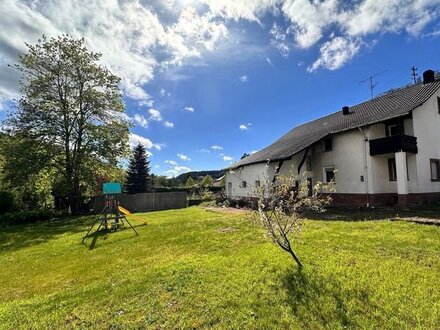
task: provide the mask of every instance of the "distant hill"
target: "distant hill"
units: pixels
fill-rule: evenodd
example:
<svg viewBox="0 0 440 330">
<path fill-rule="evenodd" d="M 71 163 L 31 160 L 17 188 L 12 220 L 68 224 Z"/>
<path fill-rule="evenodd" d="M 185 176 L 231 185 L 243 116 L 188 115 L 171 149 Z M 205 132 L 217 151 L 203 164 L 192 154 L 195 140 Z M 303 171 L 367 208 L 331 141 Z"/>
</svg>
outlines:
<svg viewBox="0 0 440 330">
<path fill-rule="evenodd" d="M 207 175 L 209 175 L 215 180 L 219 178 L 225 174 L 224 170 L 212 170 L 208 171 L 193 171 L 181 174 L 175 178 L 181 184 L 185 184 L 189 177 L 191 176 L 193 180 L 197 180 Z"/>
</svg>

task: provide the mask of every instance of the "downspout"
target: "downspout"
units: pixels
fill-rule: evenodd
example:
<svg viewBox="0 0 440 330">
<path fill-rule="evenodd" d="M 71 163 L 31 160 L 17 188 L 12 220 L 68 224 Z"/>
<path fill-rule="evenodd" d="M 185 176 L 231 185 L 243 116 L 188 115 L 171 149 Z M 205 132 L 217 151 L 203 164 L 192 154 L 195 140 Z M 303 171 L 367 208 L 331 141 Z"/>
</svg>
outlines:
<svg viewBox="0 0 440 330">
<path fill-rule="evenodd" d="M 368 208 L 370 207 L 369 194 L 369 189 L 368 180 L 369 182 L 368 173 L 368 169 L 367 156 L 368 158 L 367 149 L 368 138 L 366 135 L 363 131 L 361 127 L 357 127 L 362 135 L 364 143 L 363 146 L 364 151 L 363 155 L 364 167 L 364 180 L 366 195 L 366 207 Z"/>
</svg>

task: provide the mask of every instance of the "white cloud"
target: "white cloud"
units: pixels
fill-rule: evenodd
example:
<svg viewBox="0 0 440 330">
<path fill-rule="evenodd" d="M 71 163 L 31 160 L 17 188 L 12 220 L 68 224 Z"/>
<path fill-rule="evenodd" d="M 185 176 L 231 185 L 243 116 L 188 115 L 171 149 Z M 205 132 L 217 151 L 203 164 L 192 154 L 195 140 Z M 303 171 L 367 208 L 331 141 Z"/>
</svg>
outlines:
<svg viewBox="0 0 440 330">
<path fill-rule="evenodd" d="M 252 150 L 250 153 L 251 155 L 257 152 L 257 150 Z"/>
<path fill-rule="evenodd" d="M 199 15 L 194 7 L 185 7 L 180 13 L 179 17 L 176 23 L 167 27 L 164 39 L 164 43 L 170 48 L 171 58 L 163 62 L 161 66 L 178 65 L 182 65 L 185 59 L 191 57 L 201 57 L 203 50 L 213 51 L 219 42 L 226 39 L 228 35 L 228 29 L 221 20 L 216 20 L 214 16 L 209 13 Z"/>
<path fill-rule="evenodd" d="M 183 109 L 189 112 L 194 112 L 195 111 L 193 107 L 189 106 L 188 106 Z"/>
<path fill-rule="evenodd" d="M 167 173 L 172 176 L 176 176 L 183 173 L 187 172 L 192 171 L 192 169 L 188 167 L 184 166 L 174 166 L 173 168 L 166 171 L 166 173 Z"/>
<path fill-rule="evenodd" d="M 176 171 L 181 172 L 186 172 L 191 171 L 191 168 L 184 166 L 176 166 L 175 169 Z"/>
<path fill-rule="evenodd" d="M 365 0 L 351 12 L 349 18 L 342 24 L 346 29 L 348 34 L 352 36 L 363 36 L 367 34 L 389 32 L 398 33 L 403 30 L 412 35 L 418 35 L 425 26 L 439 15 L 439 2 L 435 0 L 416 0 L 412 1 L 400 0 L 387 1 Z"/>
<path fill-rule="evenodd" d="M 266 57 L 266 61 L 270 66 L 274 66 L 274 65 L 269 57 Z"/>
<path fill-rule="evenodd" d="M 209 13 L 200 15 L 190 7 L 183 8 L 174 24 L 171 18 L 176 16 L 176 8 L 159 2 L 144 4 L 141 0 L 118 1 L 93 0 L 87 1 L 68 0 L 60 1 L 51 0 L 41 1 L 6 0 L 0 2 L 0 72 L 0 76 L 9 77 L 0 81 L 0 93 L 6 86 L 16 92 L 18 88 L 15 77 L 6 76 L 7 68 L 2 62 L 9 63 L 16 62 L 17 51 L 25 51 L 24 41 L 33 44 L 44 34 L 50 37 L 66 33 L 74 37 L 84 37 L 87 45 L 91 50 L 102 53 L 102 61 L 114 73 L 122 78 L 121 85 L 126 95 L 145 105 L 152 106 L 152 100 L 144 86 L 154 78 L 154 72 L 157 68 L 171 64 L 181 64 L 189 57 L 200 56 L 205 52 L 213 52 L 218 44 L 227 39 L 228 33 L 225 23 Z M 169 17 L 162 21 L 160 17 Z M 2 94 L 3 99 L 9 95 Z"/>
<path fill-rule="evenodd" d="M 167 173 L 174 176 L 186 172 L 191 171 L 191 168 L 184 166 L 179 165 L 178 163 L 172 160 L 166 160 L 165 163 L 169 165 L 170 169 L 169 169 L 165 172 Z"/>
<path fill-rule="evenodd" d="M 222 158 L 225 162 L 232 161 L 233 159 L 233 157 L 227 155 L 223 155 Z"/>
<path fill-rule="evenodd" d="M 210 153 L 210 150 L 208 150 L 204 148 L 201 149 L 197 152 L 206 153 Z"/>
<path fill-rule="evenodd" d="M 239 127 L 239 128 L 241 131 L 245 131 L 248 130 L 248 126 L 244 124 L 241 124 Z"/>
<path fill-rule="evenodd" d="M 148 110 L 148 111 L 150 115 L 150 120 L 157 121 L 162 121 L 163 119 L 161 114 L 160 111 L 152 108 Z"/>
<path fill-rule="evenodd" d="M 223 150 L 223 147 L 218 145 L 213 145 L 212 144 L 211 149 L 216 150 Z"/>
<path fill-rule="evenodd" d="M 174 128 L 174 123 L 167 121 L 165 121 L 164 124 L 164 126 L 170 128 Z"/>
<path fill-rule="evenodd" d="M 322 67 L 326 68 L 330 70 L 335 70 L 341 67 L 360 51 L 361 43 L 359 40 L 340 37 L 336 37 L 329 41 L 323 44 L 320 49 L 320 57 L 310 66 L 306 69 L 310 72 L 316 71 L 318 68 Z"/>
<path fill-rule="evenodd" d="M 129 144 L 131 148 L 133 148 L 139 144 L 139 143 L 143 145 L 147 150 L 153 149 L 153 148 L 157 150 L 161 150 L 162 146 L 161 144 L 157 144 L 153 143 L 150 139 L 143 137 L 133 133 L 130 133 L 129 138 Z"/>
<path fill-rule="evenodd" d="M 242 75 L 244 76 L 240 76 L 239 79 L 242 83 L 243 81 L 243 83 L 248 81 L 248 76 L 246 75 Z"/>
<path fill-rule="evenodd" d="M 278 49 L 282 57 L 286 57 L 289 55 L 290 49 L 290 48 L 287 43 L 287 35 L 285 31 L 283 31 L 281 27 L 277 25 L 276 21 L 269 32 L 272 37 L 271 40 L 271 45 Z M 268 64 L 272 65 L 270 58 L 267 58 Z"/>
<path fill-rule="evenodd" d="M 339 5 L 339 1 L 335 0 L 328 0 L 313 2 L 306 0 L 288 0 L 283 3 L 282 8 L 283 12 L 291 23 L 288 32 L 294 36 L 294 39 L 297 45 L 302 48 L 307 48 L 312 46 L 318 42 L 323 36 L 324 29 L 328 27 L 339 20 L 338 9 Z"/>
<path fill-rule="evenodd" d="M 287 56 L 293 47 L 304 49 L 317 45 L 321 50 L 320 57 L 309 66 L 310 70 L 321 68 L 334 70 L 346 64 L 349 59 L 359 53 L 359 47 L 373 36 L 389 33 L 405 33 L 412 37 L 422 34 L 436 37 L 435 26 L 429 25 L 440 16 L 440 4 L 438 0 L 365 0 L 361 1 L 323 0 L 318 1 L 302 0 L 263 0 L 241 1 L 234 0 L 164 1 L 152 1 L 134 0 L 116 1 L 94 0 L 84 1 L 70 0 L 58 1 L 2 0 L 0 6 L 0 104 L 18 95 L 18 73 L 6 66 L 17 61 L 17 52 L 26 50 L 25 41 L 33 45 L 43 33 L 50 37 L 66 33 L 75 37 L 84 37 L 88 48 L 102 54 L 102 63 L 121 78 L 121 86 L 125 95 L 151 108 L 154 101 L 147 91 L 147 84 L 153 80 L 157 71 L 171 68 L 189 63 L 189 59 L 202 58 L 209 53 L 216 54 L 219 60 L 231 55 L 230 48 L 221 46 L 239 44 L 238 34 L 228 30 L 229 24 L 240 21 L 257 22 L 260 27 L 267 30 L 261 19 L 272 17 L 280 23 L 272 25 L 268 32 L 271 44 L 279 50 L 282 56 Z M 245 36 L 242 45 L 248 45 L 246 37 L 250 39 L 253 35 Z M 348 45 L 348 50 L 341 50 L 341 43 Z M 163 89 L 158 95 L 170 95 Z M 253 56 L 257 50 L 251 50 Z"/>
<path fill-rule="evenodd" d="M 165 160 L 165 163 L 175 166 L 178 165 L 177 162 L 176 162 L 172 160 Z"/>
<path fill-rule="evenodd" d="M 188 156 L 184 154 L 178 153 L 177 156 L 179 158 L 182 160 L 186 161 L 190 161 L 191 160 Z"/>
<path fill-rule="evenodd" d="M 161 149 L 166 145 L 164 144 L 154 144 L 154 146 L 153 146 L 155 149 L 161 151 L 159 150 L 163 150 Z"/>
<path fill-rule="evenodd" d="M 146 127 L 148 127 L 148 122 L 147 120 L 143 115 L 139 114 L 135 114 L 134 117 L 135 122 L 141 126 L 145 128 Z"/>
<path fill-rule="evenodd" d="M 162 88 L 163 89 L 160 89 L 159 95 L 162 97 L 167 96 L 171 96 L 171 93 L 166 91 L 166 90 Z"/>
<path fill-rule="evenodd" d="M 231 0 L 200 0 L 208 5 L 212 14 L 216 15 L 220 15 L 226 19 L 230 19 L 235 21 L 242 20 L 255 21 L 259 22 L 259 16 L 264 14 L 270 11 L 274 10 L 274 6 L 280 1 L 276 0 L 243 1 Z"/>
</svg>

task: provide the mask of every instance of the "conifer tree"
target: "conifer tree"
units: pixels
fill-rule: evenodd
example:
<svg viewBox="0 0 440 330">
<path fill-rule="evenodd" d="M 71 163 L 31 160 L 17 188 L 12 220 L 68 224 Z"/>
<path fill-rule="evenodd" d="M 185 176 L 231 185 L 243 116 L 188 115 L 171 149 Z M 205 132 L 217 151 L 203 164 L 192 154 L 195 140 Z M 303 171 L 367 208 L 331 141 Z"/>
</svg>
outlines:
<svg viewBox="0 0 440 330">
<path fill-rule="evenodd" d="M 125 189 L 129 194 L 142 193 L 148 192 L 150 189 L 150 169 L 148 156 L 145 149 L 143 145 L 139 143 L 133 150 L 133 155 L 130 161 L 129 166 L 127 171 L 127 175 L 125 185 Z"/>
</svg>

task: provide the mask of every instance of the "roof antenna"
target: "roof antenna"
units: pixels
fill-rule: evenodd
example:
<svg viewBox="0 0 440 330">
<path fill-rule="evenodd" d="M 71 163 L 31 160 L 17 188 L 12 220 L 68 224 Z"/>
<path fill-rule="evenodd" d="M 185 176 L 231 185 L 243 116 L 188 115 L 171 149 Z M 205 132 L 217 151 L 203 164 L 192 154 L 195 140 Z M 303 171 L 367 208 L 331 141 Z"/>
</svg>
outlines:
<svg viewBox="0 0 440 330">
<path fill-rule="evenodd" d="M 373 91 L 375 87 L 376 87 L 378 83 L 373 83 L 373 78 L 382 74 L 388 71 L 388 69 L 387 69 L 385 70 L 384 70 L 371 76 L 366 79 L 361 81 L 360 83 L 364 83 L 368 81 L 370 82 L 370 87 L 369 85 L 371 97 L 372 100 L 374 98 L 374 94 Z"/>
<path fill-rule="evenodd" d="M 411 69 L 412 70 L 412 74 L 414 85 L 415 83 L 416 85 L 418 76 L 417 69 L 414 65 Z"/>
</svg>

